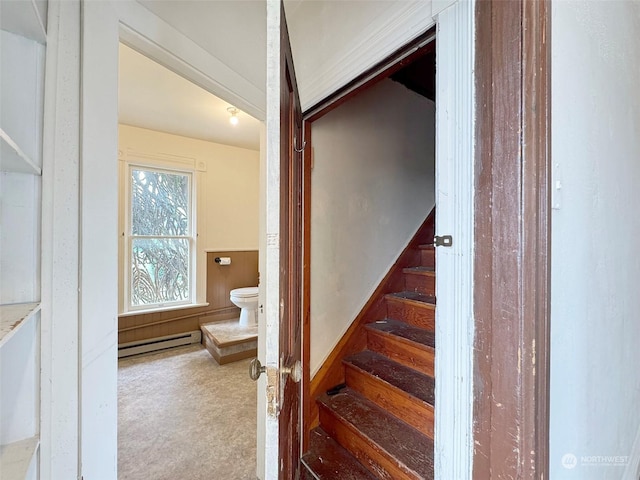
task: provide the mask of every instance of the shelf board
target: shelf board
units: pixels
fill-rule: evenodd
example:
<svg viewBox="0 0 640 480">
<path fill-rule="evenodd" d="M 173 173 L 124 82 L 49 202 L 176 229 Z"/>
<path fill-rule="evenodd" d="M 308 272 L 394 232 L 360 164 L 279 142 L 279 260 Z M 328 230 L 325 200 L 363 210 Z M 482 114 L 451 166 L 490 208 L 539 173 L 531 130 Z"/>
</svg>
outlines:
<svg viewBox="0 0 640 480">
<path fill-rule="evenodd" d="M 11 32 L 36 41 L 42 44 L 46 44 L 46 35 L 45 24 L 42 17 L 43 11 L 41 12 L 35 0 L 24 0 L 20 1 L 2 1 L 0 7 L 1 11 L 0 20 L 0 29 Z"/>
<path fill-rule="evenodd" d="M 41 175 L 41 168 L 34 164 L 32 160 L 26 155 L 4 130 L 0 129 L 0 141 L 1 145 L 0 154 L 0 171 L 7 172 L 26 173 L 30 174 Z"/>
<path fill-rule="evenodd" d="M 12 304 L 0 305 L 0 346 L 7 342 L 22 326 L 40 310 L 40 303 L 23 303 L 19 304 Z"/>
<path fill-rule="evenodd" d="M 0 446 L 0 478 L 20 480 L 25 479 L 34 455 L 37 451 L 39 444 L 39 439 L 37 435 L 20 441 Z"/>
</svg>

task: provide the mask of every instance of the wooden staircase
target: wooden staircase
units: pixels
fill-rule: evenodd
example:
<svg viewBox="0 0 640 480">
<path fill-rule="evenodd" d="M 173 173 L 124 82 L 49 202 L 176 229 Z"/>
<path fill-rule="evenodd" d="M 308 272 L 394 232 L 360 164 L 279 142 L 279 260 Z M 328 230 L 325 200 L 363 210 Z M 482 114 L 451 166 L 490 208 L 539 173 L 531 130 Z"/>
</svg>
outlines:
<svg viewBox="0 0 640 480">
<path fill-rule="evenodd" d="M 309 451 L 303 456 L 301 478 L 318 480 L 333 479 L 347 480 L 366 479 L 400 480 L 407 479 L 433 479 L 435 313 L 435 254 L 433 246 L 421 244 L 417 249 L 419 253 L 408 256 L 415 264 L 409 266 L 395 265 L 403 280 L 392 282 L 400 291 L 382 293 L 381 306 L 374 309 L 379 319 L 370 319 L 358 327 L 365 335 L 365 349 L 342 357 L 341 361 L 344 371 L 344 382 L 316 398 L 319 414 L 319 425 L 310 432 Z M 422 226 L 428 233 L 415 235 L 422 240 L 432 235 L 434 224 Z"/>
</svg>

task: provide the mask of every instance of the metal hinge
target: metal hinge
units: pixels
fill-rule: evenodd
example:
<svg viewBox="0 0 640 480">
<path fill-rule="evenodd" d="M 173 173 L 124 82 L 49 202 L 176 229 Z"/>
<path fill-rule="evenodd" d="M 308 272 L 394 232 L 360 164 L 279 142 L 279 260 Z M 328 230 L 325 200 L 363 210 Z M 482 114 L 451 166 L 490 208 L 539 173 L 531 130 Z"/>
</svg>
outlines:
<svg viewBox="0 0 640 480">
<path fill-rule="evenodd" d="M 450 235 L 446 235 L 442 236 L 434 236 L 433 244 L 435 247 L 442 246 L 447 247 L 451 247 L 452 245 L 452 236 Z"/>
</svg>

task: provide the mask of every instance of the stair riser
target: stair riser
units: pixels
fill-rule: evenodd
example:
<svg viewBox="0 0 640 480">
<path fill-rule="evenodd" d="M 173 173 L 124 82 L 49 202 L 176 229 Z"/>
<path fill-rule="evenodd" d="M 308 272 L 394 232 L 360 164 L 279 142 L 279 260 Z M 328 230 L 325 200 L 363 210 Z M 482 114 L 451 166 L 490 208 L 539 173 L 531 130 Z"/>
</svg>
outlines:
<svg viewBox="0 0 640 480">
<path fill-rule="evenodd" d="M 429 437 L 433 438 L 434 415 L 432 406 L 381 380 L 377 377 L 373 376 L 350 364 L 346 364 L 345 376 L 347 385 L 352 389 L 362 394 L 377 405 Z"/>
<path fill-rule="evenodd" d="M 435 250 L 433 249 L 424 249 L 422 250 L 421 251 L 421 265 L 427 267 L 435 267 Z"/>
<path fill-rule="evenodd" d="M 418 475 L 396 461 L 391 454 L 372 442 L 361 434 L 352 424 L 334 414 L 331 410 L 320 404 L 319 409 L 320 422 L 323 429 L 362 463 L 373 475 L 382 480 L 423 480 Z"/>
<path fill-rule="evenodd" d="M 429 347 L 419 347 L 412 344 L 407 341 L 403 341 L 394 336 L 368 331 L 368 348 L 385 356 L 403 365 L 430 376 L 434 377 L 434 357 L 435 353 L 433 349 Z"/>
<path fill-rule="evenodd" d="M 435 296 L 435 276 L 430 275 L 414 274 L 405 273 L 405 291 L 413 291 L 421 293 L 432 296 Z"/>
<path fill-rule="evenodd" d="M 398 320 L 404 321 L 412 325 L 432 331 L 435 331 L 435 310 L 432 306 L 425 304 L 421 304 L 418 302 L 404 301 L 400 299 L 395 299 L 387 298 L 387 317 Z"/>
</svg>

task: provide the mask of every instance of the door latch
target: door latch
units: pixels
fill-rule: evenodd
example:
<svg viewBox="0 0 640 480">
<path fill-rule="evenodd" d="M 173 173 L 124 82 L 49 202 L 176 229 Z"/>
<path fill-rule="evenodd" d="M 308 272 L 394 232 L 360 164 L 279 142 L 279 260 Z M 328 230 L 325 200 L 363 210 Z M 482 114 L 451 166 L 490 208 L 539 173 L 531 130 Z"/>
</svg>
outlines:
<svg viewBox="0 0 640 480">
<path fill-rule="evenodd" d="M 433 245 L 435 247 L 441 246 L 446 247 L 451 247 L 452 245 L 452 236 L 450 235 L 446 235 L 442 236 L 434 236 Z"/>
</svg>

